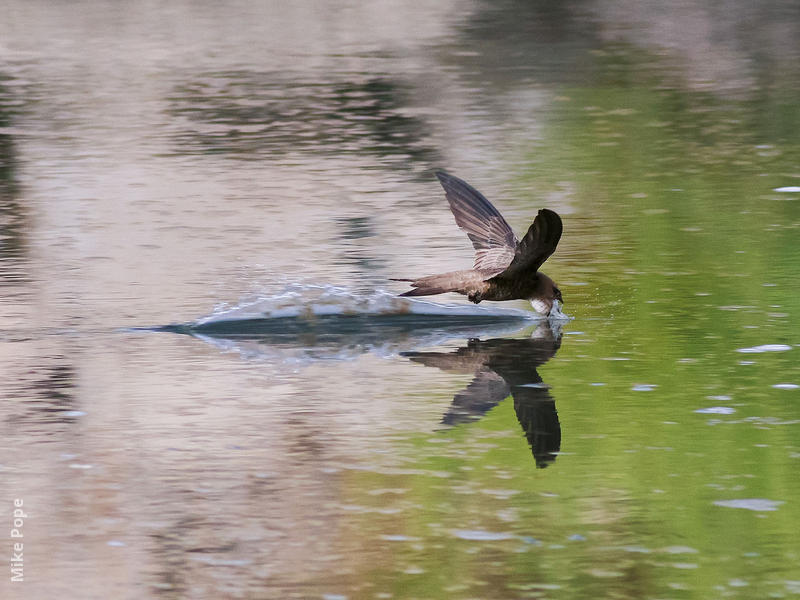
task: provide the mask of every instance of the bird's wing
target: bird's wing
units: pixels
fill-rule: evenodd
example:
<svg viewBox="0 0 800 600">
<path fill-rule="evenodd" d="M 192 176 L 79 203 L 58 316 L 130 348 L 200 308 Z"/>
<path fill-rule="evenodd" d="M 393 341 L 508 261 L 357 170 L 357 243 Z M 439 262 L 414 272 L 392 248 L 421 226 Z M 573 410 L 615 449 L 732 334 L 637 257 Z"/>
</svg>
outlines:
<svg viewBox="0 0 800 600">
<path fill-rule="evenodd" d="M 514 277 L 526 272 L 532 273 L 536 271 L 556 249 L 562 233 L 562 223 L 558 214 L 548 209 L 541 209 L 523 239 L 517 244 L 514 256 L 507 268 L 495 276 L 499 279 Z"/>
<path fill-rule="evenodd" d="M 442 423 L 446 425 L 454 425 L 480 418 L 511 394 L 511 389 L 507 382 L 495 372 L 487 369 L 479 369 L 470 384 L 463 390 L 456 393 L 450 406 L 442 419 Z"/>
<path fill-rule="evenodd" d="M 444 189 L 452 212 L 459 227 L 466 232 L 475 249 L 474 269 L 489 272 L 494 275 L 506 269 L 514 258 L 517 240 L 511 228 L 496 208 L 478 191 L 462 180 L 439 170 L 436 175 Z"/>
<path fill-rule="evenodd" d="M 403 352 L 402 356 L 408 358 L 413 362 L 421 364 L 428 367 L 434 367 L 450 373 L 455 373 L 472 374 L 482 368 L 487 359 L 486 353 L 480 352 L 472 352 L 469 347 L 461 348 L 455 352 Z"/>
</svg>

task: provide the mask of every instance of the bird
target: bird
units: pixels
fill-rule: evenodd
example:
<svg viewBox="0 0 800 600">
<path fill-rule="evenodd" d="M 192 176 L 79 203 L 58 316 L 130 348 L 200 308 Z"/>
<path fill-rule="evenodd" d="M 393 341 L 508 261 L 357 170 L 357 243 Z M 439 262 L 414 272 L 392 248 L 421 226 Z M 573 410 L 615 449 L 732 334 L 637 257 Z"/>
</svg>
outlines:
<svg viewBox="0 0 800 600">
<path fill-rule="evenodd" d="M 396 278 L 391 280 L 409 282 L 413 289 L 399 295 L 408 297 L 425 296 L 454 292 L 467 296 L 475 304 L 485 301 L 529 300 L 534 310 L 541 315 L 551 315 L 563 302 L 561 291 L 553 280 L 538 269 L 555 251 L 562 234 L 562 222 L 557 212 L 544 208 L 539 210 L 535 219 L 522 239 L 518 239 L 502 215 L 480 192 L 464 181 L 443 171 L 436 171 L 436 175 L 443 188 L 457 225 L 467 234 L 475 250 L 473 269 L 449 272 L 412 279 Z"/>
</svg>

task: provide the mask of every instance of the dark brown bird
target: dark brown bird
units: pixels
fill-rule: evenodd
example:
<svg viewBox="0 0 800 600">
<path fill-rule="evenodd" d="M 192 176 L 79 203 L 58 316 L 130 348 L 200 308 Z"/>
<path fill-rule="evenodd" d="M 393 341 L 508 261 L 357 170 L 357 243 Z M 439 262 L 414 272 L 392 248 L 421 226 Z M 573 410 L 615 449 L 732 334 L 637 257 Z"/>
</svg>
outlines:
<svg viewBox="0 0 800 600">
<path fill-rule="evenodd" d="M 561 292 L 552 279 L 537 270 L 555 250 L 562 234 L 562 221 L 556 212 L 542 208 L 522 240 L 518 240 L 511 228 L 496 208 L 479 192 L 461 179 L 440 171 L 436 175 L 443 187 L 452 212 L 459 227 L 466 232 L 476 250 L 473 269 L 450 272 L 413 279 L 393 279 L 397 281 L 410 281 L 413 288 L 400 296 L 422 296 L 453 292 L 465 295 L 476 304 L 484 300 L 497 301 L 528 299 L 539 314 L 550 315 L 556 301 L 563 303 Z"/>
</svg>

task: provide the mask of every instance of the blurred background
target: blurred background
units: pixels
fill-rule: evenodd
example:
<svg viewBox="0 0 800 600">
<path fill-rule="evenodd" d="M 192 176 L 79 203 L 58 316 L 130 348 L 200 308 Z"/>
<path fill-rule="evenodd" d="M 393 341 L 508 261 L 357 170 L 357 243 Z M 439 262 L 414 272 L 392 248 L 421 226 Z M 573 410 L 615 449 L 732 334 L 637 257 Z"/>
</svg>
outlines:
<svg viewBox="0 0 800 600">
<path fill-rule="evenodd" d="M 24 499 L 24 582 L 1 578 L 3 598 L 64 598 L 780 598 L 799 596 L 800 433 L 800 4 L 790 0 L 695 2 L 490 0 L 277 2 L 56 2 L 7 0 L 0 19 L 0 508 L 9 530 L 14 499 Z M 494 202 L 520 236 L 542 206 L 562 215 L 565 236 L 544 270 L 559 283 L 571 321 L 560 327 L 471 321 L 450 329 L 431 318 L 411 322 L 391 297 L 407 288 L 388 279 L 470 267 L 471 244 L 456 227 L 433 171 L 439 167 L 467 180 Z M 183 323 L 252 307 L 301 315 L 291 332 L 269 318 L 258 336 L 188 335 L 133 329 Z M 361 315 L 355 328 L 318 319 L 318 304 Z"/>
</svg>

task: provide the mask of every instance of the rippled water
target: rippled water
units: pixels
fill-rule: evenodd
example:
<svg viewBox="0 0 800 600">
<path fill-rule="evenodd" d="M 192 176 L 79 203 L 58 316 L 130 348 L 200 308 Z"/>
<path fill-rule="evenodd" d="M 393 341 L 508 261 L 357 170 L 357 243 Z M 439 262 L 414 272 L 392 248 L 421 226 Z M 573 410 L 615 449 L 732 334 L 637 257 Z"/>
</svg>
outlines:
<svg viewBox="0 0 800 600">
<path fill-rule="evenodd" d="M 794 2 L 653 3 L 488 1 L 279 3 L 239 1 L 223 3 L 8 2 L 0 23 L 0 449 L 0 502 L 6 519 L 4 557 L 24 542 L 23 582 L 7 564 L 2 597 L 39 598 L 778 598 L 799 596 L 800 317 L 800 13 Z M 561 213 L 566 233 L 544 270 L 560 284 L 570 320 L 536 320 L 526 302 L 473 306 L 456 297 L 397 299 L 405 285 L 389 280 L 469 267 L 470 243 L 457 229 L 434 175 L 440 167 L 466 179 L 492 199 L 520 235 L 541 206 Z"/>
</svg>

